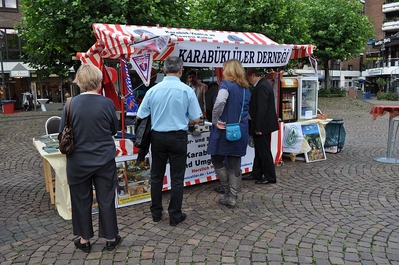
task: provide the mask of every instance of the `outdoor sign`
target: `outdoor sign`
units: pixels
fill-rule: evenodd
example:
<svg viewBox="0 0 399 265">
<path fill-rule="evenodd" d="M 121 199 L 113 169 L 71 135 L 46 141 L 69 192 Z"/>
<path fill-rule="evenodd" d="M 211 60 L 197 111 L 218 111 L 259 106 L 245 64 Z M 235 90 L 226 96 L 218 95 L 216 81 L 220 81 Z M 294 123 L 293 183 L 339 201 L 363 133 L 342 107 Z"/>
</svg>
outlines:
<svg viewBox="0 0 399 265">
<path fill-rule="evenodd" d="M 92 63 L 96 65 L 100 64 L 99 60 L 106 59 L 119 59 L 122 55 L 129 59 L 134 54 L 142 54 L 151 53 L 154 60 L 164 60 L 171 55 L 179 56 L 184 62 L 184 66 L 203 67 L 221 67 L 226 60 L 233 59 L 237 59 L 241 61 L 244 67 L 279 67 L 284 66 L 288 63 L 289 59 L 297 58 L 301 58 L 312 55 L 315 46 L 309 45 L 279 44 L 262 34 L 251 32 L 240 32 L 160 27 L 94 23 L 93 28 L 97 42 L 85 53 L 78 53 L 77 56 L 81 59 L 83 63 Z"/>
<path fill-rule="evenodd" d="M 285 124 L 284 128 L 283 139 L 283 151 L 287 153 L 290 153 L 297 154 L 301 152 L 303 137 L 301 125 L 302 124 L 294 122 L 296 123 L 289 123 Z"/>
</svg>

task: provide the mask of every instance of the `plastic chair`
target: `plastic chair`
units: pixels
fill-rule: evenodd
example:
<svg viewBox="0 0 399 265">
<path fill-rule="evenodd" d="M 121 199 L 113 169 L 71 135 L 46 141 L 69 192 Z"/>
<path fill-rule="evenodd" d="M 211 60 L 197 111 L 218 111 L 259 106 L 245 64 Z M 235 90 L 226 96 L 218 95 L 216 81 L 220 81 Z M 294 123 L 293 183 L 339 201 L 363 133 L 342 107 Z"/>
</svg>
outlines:
<svg viewBox="0 0 399 265">
<path fill-rule="evenodd" d="M 59 131 L 59 127 L 61 119 L 61 117 L 57 116 L 53 116 L 49 118 L 48 118 L 45 124 L 45 128 L 46 134 L 51 134 L 60 132 Z"/>
<path fill-rule="evenodd" d="M 43 158 L 43 162 L 45 174 L 46 191 L 49 192 L 51 205 L 53 203 L 56 210 L 55 197 L 55 173 L 48 162 Z M 57 116 L 53 116 L 49 118 L 48 118 L 45 124 L 45 128 L 46 134 L 51 134 L 60 132 L 59 131 L 59 127 L 61 119 L 61 117 Z"/>
</svg>

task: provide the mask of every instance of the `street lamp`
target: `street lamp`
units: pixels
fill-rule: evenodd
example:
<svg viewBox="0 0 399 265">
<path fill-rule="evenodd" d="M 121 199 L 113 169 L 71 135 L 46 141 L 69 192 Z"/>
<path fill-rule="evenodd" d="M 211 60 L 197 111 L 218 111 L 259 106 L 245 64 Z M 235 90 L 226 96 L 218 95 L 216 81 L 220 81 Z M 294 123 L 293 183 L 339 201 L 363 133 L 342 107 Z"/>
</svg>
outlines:
<svg viewBox="0 0 399 265">
<path fill-rule="evenodd" d="M 342 60 L 338 59 L 339 65 L 339 72 L 340 70 L 339 75 L 340 80 L 339 83 L 339 87 L 341 88 L 343 87 L 342 80 Z"/>
<path fill-rule="evenodd" d="M 4 35 L 3 31 L 0 30 L 0 58 L 1 66 L 2 82 L 4 94 L 6 91 L 5 78 L 3 62 L 2 51 L 2 41 L 5 35 Z"/>
</svg>

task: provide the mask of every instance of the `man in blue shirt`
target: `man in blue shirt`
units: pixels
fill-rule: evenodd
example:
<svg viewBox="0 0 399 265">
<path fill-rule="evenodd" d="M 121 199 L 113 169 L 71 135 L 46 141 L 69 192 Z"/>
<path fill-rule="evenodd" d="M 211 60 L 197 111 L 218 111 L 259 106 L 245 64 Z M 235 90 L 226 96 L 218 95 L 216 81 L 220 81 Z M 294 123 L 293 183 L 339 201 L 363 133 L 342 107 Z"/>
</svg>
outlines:
<svg viewBox="0 0 399 265">
<path fill-rule="evenodd" d="M 183 70 L 183 62 L 179 57 L 171 56 L 165 60 L 163 69 L 165 74 L 163 81 L 151 88 L 146 94 L 139 108 L 137 115 L 138 119 L 145 118 L 151 114 L 151 195 L 152 203 L 150 208 L 154 222 L 160 222 L 162 215 L 162 189 L 167 161 L 170 165 L 171 189 L 168 211 L 170 219 L 170 225 L 175 226 L 186 219 L 186 215 L 181 210 L 182 206 L 185 168 L 186 168 L 187 146 L 187 136 L 188 126 L 198 123 L 202 114 L 196 95 L 192 89 L 180 81 Z"/>
</svg>

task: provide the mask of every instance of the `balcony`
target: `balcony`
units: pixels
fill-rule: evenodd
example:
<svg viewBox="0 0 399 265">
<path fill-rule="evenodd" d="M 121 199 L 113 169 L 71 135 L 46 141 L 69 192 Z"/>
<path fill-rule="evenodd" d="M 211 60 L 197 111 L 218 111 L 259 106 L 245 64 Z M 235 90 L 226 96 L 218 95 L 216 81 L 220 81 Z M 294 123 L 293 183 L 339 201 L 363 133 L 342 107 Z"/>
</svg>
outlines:
<svg viewBox="0 0 399 265">
<path fill-rule="evenodd" d="M 388 13 L 392 12 L 399 11 L 399 2 L 395 2 L 391 3 L 388 3 L 383 5 L 382 8 L 382 12 L 384 13 Z"/>
<path fill-rule="evenodd" d="M 394 32 L 399 31 L 399 20 L 397 21 L 388 21 L 383 23 L 382 26 L 382 31 L 387 32 Z"/>
</svg>

